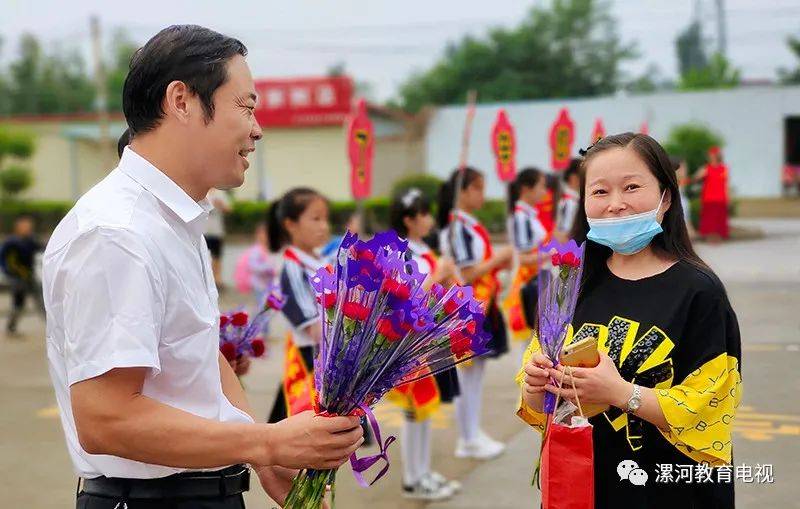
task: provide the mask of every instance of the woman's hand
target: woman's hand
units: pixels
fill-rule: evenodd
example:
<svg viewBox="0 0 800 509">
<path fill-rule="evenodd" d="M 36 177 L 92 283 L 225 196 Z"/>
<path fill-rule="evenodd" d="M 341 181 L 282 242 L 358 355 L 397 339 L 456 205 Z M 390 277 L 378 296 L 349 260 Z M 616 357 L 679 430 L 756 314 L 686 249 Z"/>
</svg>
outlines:
<svg viewBox="0 0 800 509">
<path fill-rule="evenodd" d="M 560 390 L 557 386 L 548 383 L 544 389 L 551 393 L 560 395 L 574 404 L 579 400 L 581 404 L 606 404 L 624 409 L 633 391 L 632 384 L 624 380 L 619 373 L 612 359 L 605 353 L 600 351 L 600 363 L 596 367 L 590 368 L 572 367 L 560 365 L 556 368 L 549 368 L 549 375 L 557 381 L 561 381 L 563 376 L 563 386 Z"/>
<path fill-rule="evenodd" d="M 526 404 L 530 407 L 537 411 L 541 411 L 545 388 L 549 381 L 549 369 L 553 367 L 553 363 L 541 352 L 535 352 L 528 363 L 524 367 L 525 375 L 523 381 L 522 393 Z"/>
</svg>

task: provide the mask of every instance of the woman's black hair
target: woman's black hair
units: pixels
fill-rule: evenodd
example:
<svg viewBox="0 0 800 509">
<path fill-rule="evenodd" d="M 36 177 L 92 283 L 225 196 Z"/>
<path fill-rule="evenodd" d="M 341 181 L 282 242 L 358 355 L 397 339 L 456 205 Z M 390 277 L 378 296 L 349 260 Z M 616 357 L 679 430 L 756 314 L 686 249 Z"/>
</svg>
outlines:
<svg viewBox="0 0 800 509">
<path fill-rule="evenodd" d="M 634 151 L 658 180 L 660 189 L 669 191 L 671 202 L 669 209 L 665 212 L 661 223 L 663 231 L 652 240 L 652 245 L 656 252 L 676 259 L 685 261 L 715 278 L 712 271 L 695 252 L 688 234 L 681 203 L 677 179 L 673 164 L 663 147 L 653 138 L 644 134 L 628 132 L 604 137 L 587 151 L 582 164 L 580 194 L 580 205 L 577 210 L 571 237 L 578 243 L 586 241 L 589 227 L 585 211 L 586 187 L 586 167 L 593 157 L 607 150 L 628 148 Z M 608 247 L 589 241 L 586 245 L 586 252 L 584 268 L 584 283 L 590 283 L 601 272 L 612 252 Z"/>
<path fill-rule="evenodd" d="M 571 158 L 569 165 L 563 174 L 563 181 L 567 183 L 572 175 L 576 175 L 580 176 L 580 170 L 582 162 L 582 158 Z"/>
<path fill-rule="evenodd" d="M 455 194 L 456 183 L 459 177 L 459 170 L 455 169 L 451 174 L 449 178 L 441 186 L 439 192 L 438 202 L 437 221 L 441 228 L 446 227 L 449 222 L 450 213 L 455 206 Z M 461 191 L 467 189 L 470 185 L 483 176 L 481 172 L 474 168 L 468 166 L 463 168 L 463 175 L 461 178 Z"/>
<path fill-rule="evenodd" d="M 430 202 L 418 188 L 411 188 L 395 196 L 392 201 L 389 215 L 390 223 L 390 227 L 396 231 L 401 237 L 408 237 L 408 231 L 404 221 L 405 218 L 413 218 L 421 214 L 426 214 L 430 213 Z"/>
<path fill-rule="evenodd" d="M 267 217 L 266 221 L 267 227 L 269 249 L 273 252 L 277 252 L 283 247 L 291 242 L 289 235 L 284 223 L 287 220 L 297 221 L 314 199 L 318 198 L 325 199 L 324 196 L 315 190 L 307 187 L 297 187 L 288 191 L 280 198 L 272 203 L 267 213 Z"/>
<path fill-rule="evenodd" d="M 537 185 L 540 180 L 544 177 L 544 173 L 536 167 L 526 167 L 519 171 L 515 178 L 508 186 L 508 208 L 509 214 L 513 214 L 516 202 L 518 201 L 523 187 L 531 188 Z"/>
</svg>

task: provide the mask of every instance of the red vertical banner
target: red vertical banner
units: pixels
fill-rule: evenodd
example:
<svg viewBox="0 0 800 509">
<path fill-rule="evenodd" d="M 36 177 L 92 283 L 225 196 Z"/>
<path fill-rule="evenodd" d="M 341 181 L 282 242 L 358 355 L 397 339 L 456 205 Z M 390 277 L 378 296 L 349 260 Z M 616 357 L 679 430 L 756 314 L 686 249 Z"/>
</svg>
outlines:
<svg viewBox="0 0 800 509">
<path fill-rule="evenodd" d="M 554 170 L 561 171 L 565 170 L 569 165 L 572 154 L 572 148 L 575 136 L 575 126 L 566 108 L 562 108 L 556 120 L 551 127 L 549 140 L 551 151 L 551 165 Z"/>
<path fill-rule="evenodd" d="M 514 179 L 516 172 L 516 142 L 514 129 L 509 120 L 505 109 L 501 108 L 498 112 L 492 131 L 491 138 L 491 143 L 496 162 L 496 171 L 501 182 L 509 182 Z"/>
<path fill-rule="evenodd" d="M 593 131 L 591 137 L 590 144 L 594 144 L 598 142 L 598 141 L 606 136 L 606 132 L 601 118 L 597 118 L 594 125 Z"/>
<path fill-rule="evenodd" d="M 374 148 L 374 132 L 372 124 L 367 114 L 366 101 L 361 98 L 356 105 L 355 112 L 348 118 L 347 129 L 348 155 L 351 167 L 351 190 L 354 199 L 361 200 L 369 197 L 371 190 L 372 164 Z"/>
</svg>

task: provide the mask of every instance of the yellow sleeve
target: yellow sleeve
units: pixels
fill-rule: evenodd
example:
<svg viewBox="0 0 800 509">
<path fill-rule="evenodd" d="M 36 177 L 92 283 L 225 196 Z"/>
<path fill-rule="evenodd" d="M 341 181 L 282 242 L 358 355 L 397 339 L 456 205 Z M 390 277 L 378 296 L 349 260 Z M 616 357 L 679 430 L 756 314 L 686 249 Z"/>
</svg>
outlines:
<svg viewBox="0 0 800 509">
<path fill-rule="evenodd" d="M 679 450 L 694 460 L 700 462 L 708 462 L 711 466 L 730 465 L 732 453 L 732 430 L 735 413 L 741 398 L 741 378 L 736 357 L 723 353 L 709 361 L 687 376 L 682 383 L 667 389 L 659 389 L 655 391 L 660 406 L 669 425 L 669 430 L 660 430 L 663 436 Z"/>
<path fill-rule="evenodd" d="M 534 335 L 524 354 L 522 364 L 516 376 L 515 380 L 520 389 L 518 409 L 516 413 L 521 419 L 542 433 L 546 422 L 546 415 L 536 411 L 526 404 L 521 395 L 522 386 L 524 382 L 524 366 L 527 364 L 534 353 L 540 350 L 538 338 Z"/>
</svg>

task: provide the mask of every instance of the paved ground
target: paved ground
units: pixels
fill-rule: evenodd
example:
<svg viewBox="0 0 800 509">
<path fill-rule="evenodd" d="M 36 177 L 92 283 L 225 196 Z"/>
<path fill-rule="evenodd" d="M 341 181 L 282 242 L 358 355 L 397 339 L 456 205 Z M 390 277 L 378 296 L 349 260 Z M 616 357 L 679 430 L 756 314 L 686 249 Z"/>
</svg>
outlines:
<svg viewBox="0 0 800 509">
<path fill-rule="evenodd" d="M 795 479 L 800 478 L 800 466 L 797 462 L 800 433 L 800 379 L 797 374 L 800 347 L 800 220 L 748 220 L 742 224 L 763 228 L 765 238 L 717 246 L 699 245 L 701 254 L 725 281 L 740 322 L 743 338 L 744 399 L 735 423 L 735 464 L 773 464 L 774 484 L 739 483 L 736 491 L 740 508 L 797 507 Z M 0 338 L 0 477 L 7 486 L 0 507 L 47 509 L 70 507 L 76 485 L 65 448 L 45 361 L 42 322 L 34 313 L 22 320 L 23 339 Z M 447 503 L 431 504 L 430 508 L 514 508 L 538 506 L 538 492 L 528 485 L 538 449 L 538 437 L 512 417 L 517 394 L 512 380 L 521 350 L 519 345 L 515 353 L 489 365 L 484 421 L 494 436 L 509 443 L 509 452 L 489 463 L 455 460 L 452 455 L 455 440 L 451 409 L 447 407 L 435 420 L 434 467 L 446 475 L 460 479 L 465 487 L 463 493 Z M 344 508 L 421 508 L 425 505 L 400 498 L 399 448 L 393 446 L 394 465 L 388 476 L 367 491 L 356 487 L 347 467 L 340 472 L 337 505 Z M 256 363 L 245 381 L 252 403 L 263 416 L 271 404 L 280 371 L 281 342 L 274 341 L 271 358 Z M 403 416 L 394 408 L 385 404 L 377 410 L 384 429 L 397 433 Z M 250 507 L 271 507 L 258 486 L 247 497 Z M 225 263 L 229 275 L 237 249 L 233 249 Z M 0 316 L 5 314 L 8 304 L 6 296 L 0 296 Z M 237 304 L 236 296 L 225 296 L 222 307 Z"/>
</svg>

